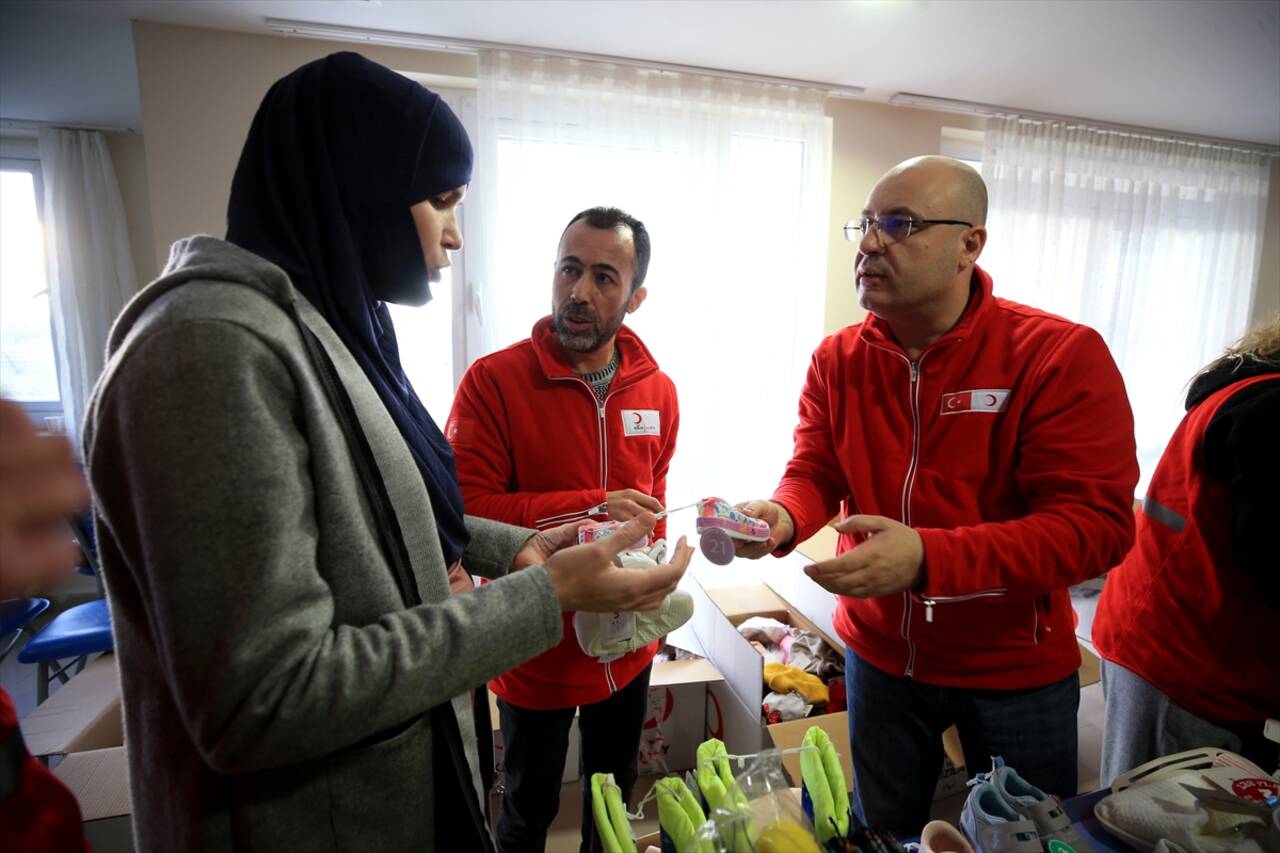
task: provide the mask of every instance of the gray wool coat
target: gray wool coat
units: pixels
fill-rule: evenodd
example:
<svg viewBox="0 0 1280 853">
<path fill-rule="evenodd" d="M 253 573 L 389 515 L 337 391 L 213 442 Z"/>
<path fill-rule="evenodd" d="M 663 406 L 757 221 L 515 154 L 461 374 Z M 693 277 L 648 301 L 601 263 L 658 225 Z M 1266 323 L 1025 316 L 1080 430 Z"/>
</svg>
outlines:
<svg viewBox="0 0 1280 853">
<path fill-rule="evenodd" d="M 408 723 L 436 704 L 452 700 L 475 779 L 476 757 L 470 689 L 557 644 L 563 630 L 558 600 L 543 566 L 506 574 L 515 554 L 533 532 L 468 516 L 468 571 L 498 580 L 472 592 L 452 597 L 427 491 L 395 424 L 336 333 L 292 287 L 283 270 L 215 237 L 195 237 L 175 243 L 165 273 L 127 305 L 110 335 L 108 362 L 88 408 L 83 438 L 121 673 L 136 843 L 142 851 L 303 850 L 432 850 L 433 785 L 456 783 L 432 778 L 432 735 L 428 718 Z M 289 301 L 327 350 L 350 397 L 390 495 L 424 605 L 406 609 L 380 543 L 343 435 L 307 355 Z"/>
</svg>

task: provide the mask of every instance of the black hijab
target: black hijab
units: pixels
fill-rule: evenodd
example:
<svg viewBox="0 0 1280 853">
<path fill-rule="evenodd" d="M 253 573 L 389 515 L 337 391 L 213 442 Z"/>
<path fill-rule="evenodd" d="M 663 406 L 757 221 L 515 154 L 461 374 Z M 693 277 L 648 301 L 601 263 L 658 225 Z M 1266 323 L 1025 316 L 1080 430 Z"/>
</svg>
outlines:
<svg viewBox="0 0 1280 853">
<path fill-rule="evenodd" d="M 352 52 L 341 52 L 303 66 L 271 86 L 255 116 L 233 180 L 228 213 L 227 240 L 278 265 L 338 333 L 375 388 L 408 445 L 427 487 L 447 565 L 459 559 L 468 541 L 452 449 L 404 375 L 389 311 L 373 294 L 426 292 L 428 272 L 410 206 L 470 182 L 473 149 L 460 122 L 439 96 L 407 78 Z"/>
</svg>

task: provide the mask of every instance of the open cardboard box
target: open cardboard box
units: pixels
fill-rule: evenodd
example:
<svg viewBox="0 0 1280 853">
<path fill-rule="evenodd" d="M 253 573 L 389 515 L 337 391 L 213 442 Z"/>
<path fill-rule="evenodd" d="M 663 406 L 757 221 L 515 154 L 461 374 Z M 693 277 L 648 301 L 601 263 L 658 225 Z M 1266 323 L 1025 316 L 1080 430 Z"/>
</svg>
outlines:
<svg viewBox="0 0 1280 853">
<path fill-rule="evenodd" d="M 119 672 L 114 654 L 106 653 L 93 660 L 79 673 L 20 721 L 20 729 L 28 750 L 37 757 L 61 756 L 66 754 L 123 745 L 123 731 Z"/>
<path fill-rule="evenodd" d="M 766 616 L 816 633 L 836 649 L 844 650 L 832 627 L 835 597 L 811 581 L 800 569 L 810 560 L 794 554 L 778 561 L 777 570 L 768 574 L 769 584 L 705 589 L 695 580 L 689 587 L 696 603 L 692 626 L 710 661 L 725 675 L 723 684 L 709 687 L 713 706 L 709 708 L 709 734 L 723 739 L 730 754 L 750 754 L 775 745 L 781 747 L 799 746 L 807 729 L 815 724 L 827 731 L 844 763 L 847 776 L 852 781 L 847 714 L 842 712 L 763 726 L 760 709 L 766 692 L 763 675 L 764 659 L 737 630 L 737 626 L 752 616 Z M 958 736 L 953 728 L 942 737 L 946 757 L 934 797 L 942 798 L 962 788 L 966 777 Z M 784 757 L 784 767 L 795 785 L 800 783 L 798 754 Z"/>
<path fill-rule="evenodd" d="M 764 584 L 706 589 L 695 578 L 687 587 L 694 599 L 693 632 L 707 657 L 723 675 L 724 681 L 709 685 L 708 735 L 723 740 L 731 754 L 747 754 L 759 751 L 768 746 L 761 718 L 761 705 L 768 691 L 764 681 L 764 660 L 754 647 L 738 632 L 737 626 L 752 616 L 764 616 L 816 633 L 836 649 L 842 648 L 830 635 Z"/>
</svg>

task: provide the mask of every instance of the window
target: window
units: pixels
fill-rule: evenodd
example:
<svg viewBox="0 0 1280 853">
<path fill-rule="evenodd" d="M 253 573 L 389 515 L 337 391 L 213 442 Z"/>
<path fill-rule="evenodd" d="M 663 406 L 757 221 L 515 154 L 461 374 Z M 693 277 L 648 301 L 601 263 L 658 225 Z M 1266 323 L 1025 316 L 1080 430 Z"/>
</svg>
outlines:
<svg viewBox="0 0 1280 853">
<path fill-rule="evenodd" d="M 44 240 L 39 208 L 41 184 L 39 162 L 35 160 L 3 159 L 0 163 L 0 395 L 21 402 L 34 416 L 54 419 L 61 415 L 60 398 L 44 251 Z"/>
<path fill-rule="evenodd" d="M 464 251 L 451 254 L 452 267 L 444 270 L 440 281 L 431 285 L 432 300 L 426 305 L 419 307 L 388 305 L 396 331 L 401 363 L 407 377 L 430 415 L 442 429 L 450 410 L 456 386 L 466 368 L 461 343 L 461 323 L 456 319 L 464 302 L 461 293 L 465 285 L 465 245 Z M 473 92 L 437 88 L 434 80 L 419 80 L 429 85 L 451 107 L 474 139 L 475 96 Z M 466 202 L 459 209 L 459 224 L 464 226 Z M 408 75 L 416 79 L 422 75 Z"/>
<path fill-rule="evenodd" d="M 514 55 L 482 57 L 479 96 L 478 172 L 468 222 L 468 270 L 476 291 L 470 295 L 472 359 L 528 337 L 536 320 L 550 313 L 555 253 L 562 230 L 573 215 L 592 206 L 618 206 L 644 222 L 653 240 L 645 303 L 626 320 L 678 388 L 680 430 L 665 492 L 668 506 L 680 506 L 714 493 L 733 502 L 769 493 L 792 453 L 800 390 L 813 350 L 822 337 L 829 218 L 830 138 L 823 95 L 630 67 Z M 687 514 L 672 520 L 677 529 L 692 520 Z"/>
<path fill-rule="evenodd" d="M 980 171 L 981 167 L 984 136 L 983 131 L 951 127 L 942 127 L 939 153 L 943 156 L 957 159 Z"/>
<path fill-rule="evenodd" d="M 452 348 L 452 309 L 455 268 L 443 270 L 440 281 L 431 285 L 432 300 L 426 305 L 419 307 L 388 304 L 395 329 L 402 367 L 419 398 L 435 422 L 442 428 L 451 408 L 457 378 L 454 374 Z M 458 266 L 461 262 L 456 253 L 452 262 Z"/>
<path fill-rule="evenodd" d="M 993 275 L 996 294 L 1088 325 L 1101 334 L 1124 378 L 1134 418 L 1142 495 L 1168 440 L 1183 415 L 1188 379 L 1245 330 L 1257 274 L 1270 161 L 1263 154 L 1171 140 L 1159 140 L 1064 123 L 992 118 L 984 135 L 983 173 L 990 195 L 990 237 L 980 263 Z"/>
</svg>

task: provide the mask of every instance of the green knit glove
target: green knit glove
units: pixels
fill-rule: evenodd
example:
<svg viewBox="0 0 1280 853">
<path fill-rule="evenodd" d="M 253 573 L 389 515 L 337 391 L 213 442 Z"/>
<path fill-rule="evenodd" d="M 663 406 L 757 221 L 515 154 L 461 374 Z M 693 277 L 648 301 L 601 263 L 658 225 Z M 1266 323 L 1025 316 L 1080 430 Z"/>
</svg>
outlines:
<svg viewBox="0 0 1280 853">
<path fill-rule="evenodd" d="M 669 777 L 658 780 L 656 785 L 659 819 L 660 825 L 675 846 L 677 853 L 714 853 L 711 841 L 696 839 L 696 832 L 707 821 L 701 806 L 680 777 Z"/>
<path fill-rule="evenodd" d="M 592 811 L 595 825 L 605 853 L 636 853 L 636 849 L 621 797 L 621 791 L 612 774 L 596 773 L 591 776 Z"/>
<path fill-rule="evenodd" d="M 732 836 L 728 843 L 734 853 L 749 853 L 752 849 L 751 837 L 755 832 L 750 820 L 750 806 L 732 774 L 724 744 L 718 739 L 712 738 L 701 744 L 697 751 L 696 780 L 710 812 L 722 811 L 734 817 Z"/>
<path fill-rule="evenodd" d="M 845 838 L 849 832 L 849 804 L 848 789 L 839 756 L 826 732 L 817 726 L 811 726 L 803 738 L 803 746 L 816 749 L 804 749 L 800 754 L 803 783 L 813 804 L 815 830 L 819 840 L 824 844 L 834 837 Z"/>
</svg>

